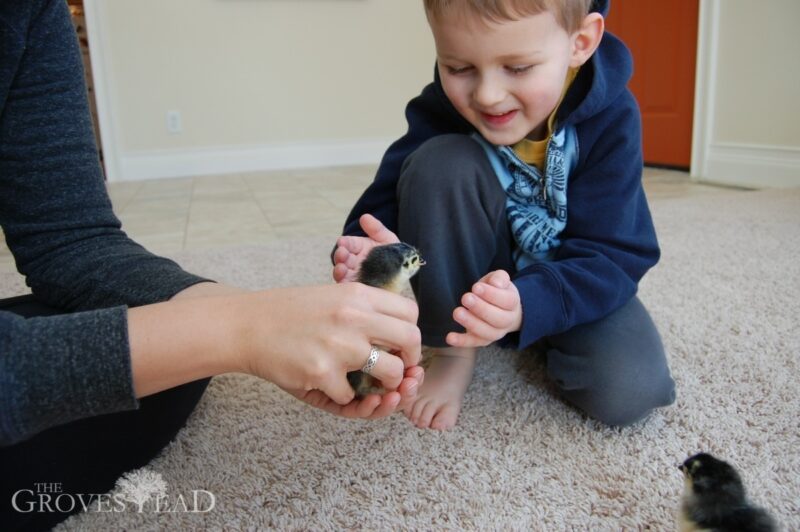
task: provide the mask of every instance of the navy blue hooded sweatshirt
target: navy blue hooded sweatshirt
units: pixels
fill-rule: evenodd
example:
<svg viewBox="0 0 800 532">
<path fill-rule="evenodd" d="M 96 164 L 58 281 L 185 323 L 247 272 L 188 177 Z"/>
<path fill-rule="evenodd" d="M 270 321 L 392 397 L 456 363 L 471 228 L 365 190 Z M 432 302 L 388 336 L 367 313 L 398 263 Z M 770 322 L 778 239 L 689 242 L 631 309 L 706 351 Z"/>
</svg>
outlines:
<svg viewBox="0 0 800 532">
<path fill-rule="evenodd" d="M 606 32 L 595 54 L 580 70 L 557 112 L 555 130 L 562 124 L 572 125 L 577 132 L 578 160 L 567 184 L 568 211 L 566 225 L 560 236 L 561 244 L 552 261 L 536 263 L 514 273 L 513 280 L 520 293 L 523 310 L 523 323 L 519 333 L 508 337 L 522 349 L 539 339 L 604 317 L 630 300 L 637 291 L 638 281 L 658 260 L 660 252 L 641 181 L 642 170 L 641 125 L 639 109 L 633 96 L 626 86 L 632 72 L 632 58 L 626 47 L 618 38 Z M 355 205 L 345 222 L 344 235 L 363 234 L 357 221 L 362 214 L 371 213 L 396 233 L 398 220 L 396 189 L 401 167 L 408 155 L 430 138 L 447 133 L 473 134 L 476 130 L 460 116 L 445 95 L 437 71 L 434 80 L 405 108 L 409 131 L 388 149 L 378 169 L 376 177 Z M 592 9 L 606 15 L 609 0 L 598 0 Z"/>
</svg>

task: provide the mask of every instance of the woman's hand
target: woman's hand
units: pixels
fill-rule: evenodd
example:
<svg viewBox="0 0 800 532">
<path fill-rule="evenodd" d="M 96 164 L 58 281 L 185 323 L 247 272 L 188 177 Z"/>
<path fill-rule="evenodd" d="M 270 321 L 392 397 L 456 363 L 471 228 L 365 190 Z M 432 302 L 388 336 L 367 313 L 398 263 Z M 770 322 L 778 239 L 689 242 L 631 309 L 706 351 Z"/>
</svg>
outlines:
<svg viewBox="0 0 800 532">
<path fill-rule="evenodd" d="M 418 365 L 421 354 L 421 336 L 416 324 L 418 310 L 415 302 L 402 296 L 356 283 L 336 285 L 277 289 L 249 295 L 247 313 L 250 319 L 242 318 L 246 324 L 239 339 L 243 370 L 264 378 L 287 390 L 304 391 L 319 390 L 341 406 L 354 399 L 354 392 L 346 378 L 346 372 L 361 369 L 368 357 L 373 344 L 391 349 L 396 355 L 383 351 L 371 373 L 389 391 L 395 390 L 400 386 L 406 369 Z"/>
<path fill-rule="evenodd" d="M 345 405 L 339 405 L 319 390 L 304 391 L 300 390 L 286 390 L 291 394 L 314 407 L 319 408 L 335 415 L 352 418 L 376 419 L 390 415 L 395 412 L 401 401 L 413 402 L 424 379 L 424 371 L 419 365 L 406 369 L 405 376 L 397 390 L 384 393 L 383 395 L 371 394 L 359 399 L 355 399 Z"/>
<path fill-rule="evenodd" d="M 134 389 L 138 398 L 198 379 L 229 372 L 246 372 L 268 380 L 308 402 L 339 415 L 359 417 L 378 417 L 390 413 L 397 404 L 397 396 L 413 393 L 420 378 L 416 372 L 421 353 L 420 332 L 416 325 L 418 310 L 415 302 L 397 294 L 356 283 L 278 289 L 248 293 L 174 298 L 167 302 L 128 309 L 128 329 Z M 380 398 L 370 397 L 351 403 L 355 394 L 346 379 L 347 372 L 360 369 L 367 360 L 372 345 L 386 346 L 398 355 L 382 352 L 371 373 L 391 392 Z"/>
<path fill-rule="evenodd" d="M 355 281 L 360 265 L 374 246 L 395 243 L 399 242 L 399 238 L 376 218 L 369 214 L 365 214 L 360 217 L 359 222 L 367 237 L 355 236 L 341 236 L 337 241 L 337 247 L 333 256 L 334 265 L 333 278 L 337 283 Z"/>
</svg>

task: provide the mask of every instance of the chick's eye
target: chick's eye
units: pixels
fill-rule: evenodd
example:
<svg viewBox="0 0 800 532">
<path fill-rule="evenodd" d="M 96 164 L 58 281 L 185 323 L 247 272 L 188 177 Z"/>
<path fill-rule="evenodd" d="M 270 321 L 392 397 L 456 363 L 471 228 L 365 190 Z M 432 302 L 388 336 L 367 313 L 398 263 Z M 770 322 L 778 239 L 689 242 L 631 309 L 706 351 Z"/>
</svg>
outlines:
<svg viewBox="0 0 800 532">
<path fill-rule="evenodd" d="M 414 264 L 416 264 L 418 261 L 418 257 L 413 257 L 412 262 Z"/>
<path fill-rule="evenodd" d="M 409 264 L 409 262 L 407 261 L 403 263 L 403 267 L 406 268 L 408 268 Z"/>
</svg>

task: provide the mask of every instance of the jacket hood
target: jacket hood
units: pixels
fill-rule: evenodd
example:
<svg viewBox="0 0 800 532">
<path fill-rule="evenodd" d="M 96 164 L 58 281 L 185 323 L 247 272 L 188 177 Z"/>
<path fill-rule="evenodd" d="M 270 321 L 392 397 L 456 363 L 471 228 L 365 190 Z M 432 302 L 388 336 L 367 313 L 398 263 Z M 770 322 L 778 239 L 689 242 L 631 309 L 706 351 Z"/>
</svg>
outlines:
<svg viewBox="0 0 800 532">
<path fill-rule="evenodd" d="M 610 0 L 593 0 L 590 10 L 592 12 L 598 12 L 605 17 L 609 11 Z"/>
<path fill-rule="evenodd" d="M 607 31 L 603 35 L 600 45 L 590 60 L 583 66 L 559 109 L 557 118 L 559 122 L 578 123 L 591 117 L 602 111 L 628 90 L 627 85 L 633 71 L 632 57 L 626 46 L 614 35 Z M 592 5 L 592 11 L 607 17 L 611 0 L 595 0 Z"/>
</svg>

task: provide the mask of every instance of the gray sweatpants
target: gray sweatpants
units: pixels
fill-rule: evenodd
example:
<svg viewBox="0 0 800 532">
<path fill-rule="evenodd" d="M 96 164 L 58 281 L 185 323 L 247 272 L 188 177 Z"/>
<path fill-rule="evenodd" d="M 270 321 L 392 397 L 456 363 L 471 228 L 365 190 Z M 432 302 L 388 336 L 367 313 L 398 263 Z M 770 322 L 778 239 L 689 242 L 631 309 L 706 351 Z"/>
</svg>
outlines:
<svg viewBox="0 0 800 532">
<path fill-rule="evenodd" d="M 481 147 L 466 135 L 441 135 L 426 142 L 405 160 L 397 190 L 399 201 L 398 237 L 402 240 L 416 246 L 427 263 L 411 282 L 420 310 L 419 324 L 425 345 L 442 347 L 447 332 L 464 330 L 452 318 L 452 312 L 460 303 L 461 296 L 486 273 L 499 269 L 514 272 L 511 237 L 505 213 L 505 195 Z M 635 297 L 624 306 L 604 318 L 544 339 L 548 375 L 557 385 L 565 399 L 596 419 L 615 426 L 629 425 L 647 416 L 654 408 L 671 404 L 675 399 L 675 389 L 659 334 L 643 304 Z"/>
</svg>

